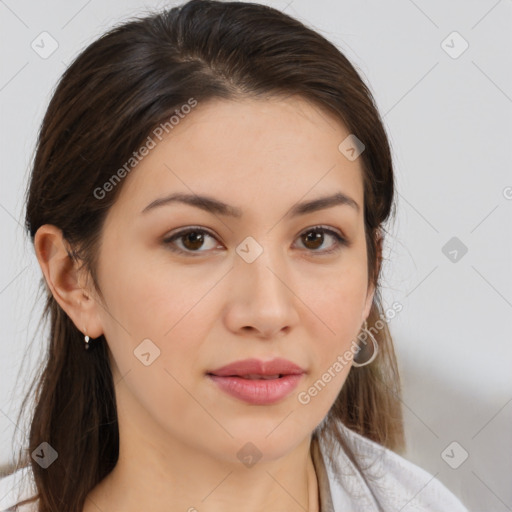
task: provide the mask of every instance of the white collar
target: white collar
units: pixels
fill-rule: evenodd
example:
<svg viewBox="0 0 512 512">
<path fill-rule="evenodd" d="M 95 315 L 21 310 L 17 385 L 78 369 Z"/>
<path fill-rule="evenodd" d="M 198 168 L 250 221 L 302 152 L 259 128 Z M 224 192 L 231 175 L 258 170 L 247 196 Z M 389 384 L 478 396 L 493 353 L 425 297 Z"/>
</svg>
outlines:
<svg viewBox="0 0 512 512">
<path fill-rule="evenodd" d="M 459 499 L 431 474 L 389 449 L 353 431 L 339 423 L 342 436 L 349 448 L 355 454 L 358 463 L 363 469 L 364 475 L 358 470 L 343 448 L 336 442 L 331 444 L 314 434 L 311 445 L 311 451 L 319 485 L 319 495 L 321 512 L 337 512 L 346 510 L 352 512 L 386 512 L 390 511 L 417 512 L 469 512 Z"/>
</svg>

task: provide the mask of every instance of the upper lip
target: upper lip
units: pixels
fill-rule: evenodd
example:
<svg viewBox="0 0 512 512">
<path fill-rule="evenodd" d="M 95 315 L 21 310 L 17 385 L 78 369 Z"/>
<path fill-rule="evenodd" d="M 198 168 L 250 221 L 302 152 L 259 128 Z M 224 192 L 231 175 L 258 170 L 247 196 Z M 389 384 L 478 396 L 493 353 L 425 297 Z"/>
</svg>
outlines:
<svg viewBox="0 0 512 512">
<path fill-rule="evenodd" d="M 257 359 L 247 359 L 234 362 L 217 369 L 207 372 L 217 376 L 235 376 L 258 375 L 268 376 L 269 375 L 281 375 L 302 374 L 306 371 L 291 361 L 281 358 L 276 358 L 269 361 L 264 361 Z"/>
</svg>

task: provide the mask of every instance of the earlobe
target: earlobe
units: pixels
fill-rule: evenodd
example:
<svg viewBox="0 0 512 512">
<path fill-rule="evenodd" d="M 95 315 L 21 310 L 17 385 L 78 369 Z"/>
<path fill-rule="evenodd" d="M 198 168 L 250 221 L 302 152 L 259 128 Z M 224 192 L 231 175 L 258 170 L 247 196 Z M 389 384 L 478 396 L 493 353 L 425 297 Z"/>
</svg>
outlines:
<svg viewBox="0 0 512 512">
<path fill-rule="evenodd" d="M 62 231 L 55 226 L 47 224 L 40 227 L 37 231 L 34 238 L 34 248 L 37 259 L 47 284 L 54 298 L 80 331 L 87 329 L 87 334 L 92 338 L 99 337 L 102 333 L 97 312 L 98 306 L 95 301 L 80 283 L 79 264 L 71 258 L 69 245 L 63 236 Z"/>
</svg>

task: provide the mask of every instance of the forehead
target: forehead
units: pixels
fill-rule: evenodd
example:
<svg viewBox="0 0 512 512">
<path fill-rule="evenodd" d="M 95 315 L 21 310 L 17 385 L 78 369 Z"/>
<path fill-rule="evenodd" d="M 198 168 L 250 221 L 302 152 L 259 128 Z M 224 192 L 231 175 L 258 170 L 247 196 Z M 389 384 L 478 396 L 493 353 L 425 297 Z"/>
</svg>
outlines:
<svg viewBox="0 0 512 512">
<path fill-rule="evenodd" d="M 153 135 L 155 145 L 126 178 L 116 208 L 142 209 L 159 195 L 175 192 L 206 194 L 243 209 L 245 204 L 256 206 L 257 197 L 261 201 L 260 208 L 294 202 L 306 195 L 306 199 L 339 190 L 352 197 L 362 206 L 363 195 L 361 159 L 348 160 L 337 147 L 350 133 L 340 120 L 304 99 L 296 96 L 280 99 L 214 100 L 197 104 L 191 112 L 181 117 L 159 140 Z"/>
</svg>

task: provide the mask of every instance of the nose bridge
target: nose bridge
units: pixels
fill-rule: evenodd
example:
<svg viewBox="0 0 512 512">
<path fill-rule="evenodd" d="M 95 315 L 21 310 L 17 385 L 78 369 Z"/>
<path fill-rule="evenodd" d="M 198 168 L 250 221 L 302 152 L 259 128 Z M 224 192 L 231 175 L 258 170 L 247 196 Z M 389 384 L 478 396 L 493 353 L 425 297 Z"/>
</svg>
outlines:
<svg viewBox="0 0 512 512">
<path fill-rule="evenodd" d="M 269 236 L 260 237 L 261 243 L 255 238 L 250 236 L 240 243 L 236 250 L 238 257 L 235 266 L 237 278 L 246 282 L 254 301 L 259 298 L 271 307 L 275 307 L 289 299 L 290 292 L 286 283 L 289 279 L 289 273 L 287 269 L 286 255 L 280 245 L 271 241 L 275 237 Z"/>
</svg>

